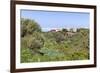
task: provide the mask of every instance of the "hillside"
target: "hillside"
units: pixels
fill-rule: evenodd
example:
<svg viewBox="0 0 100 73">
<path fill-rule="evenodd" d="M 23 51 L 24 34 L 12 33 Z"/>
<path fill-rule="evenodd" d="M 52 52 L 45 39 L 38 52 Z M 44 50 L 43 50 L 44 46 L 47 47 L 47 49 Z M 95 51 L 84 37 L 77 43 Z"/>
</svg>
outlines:
<svg viewBox="0 0 100 73">
<path fill-rule="evenodd" d="M 41 28 L 38 23 L 32 20 L 28 19 L 22 19 L 21 24 L 21 36 L 22 34 L 21 39 L 21 62 L 38 62 L 55 61 L 61 61 L 78 60 L 84 60 L 89 59 L 89 29 L 83 28 L 78 28 L 77 31 L 74 32 L 72 28 L 69 32 L 67 29 L 68 28 L 62 28 L 62 30 L 58 31 L 53 31 L 43 32 L 41 29 Z"/>
</svg>

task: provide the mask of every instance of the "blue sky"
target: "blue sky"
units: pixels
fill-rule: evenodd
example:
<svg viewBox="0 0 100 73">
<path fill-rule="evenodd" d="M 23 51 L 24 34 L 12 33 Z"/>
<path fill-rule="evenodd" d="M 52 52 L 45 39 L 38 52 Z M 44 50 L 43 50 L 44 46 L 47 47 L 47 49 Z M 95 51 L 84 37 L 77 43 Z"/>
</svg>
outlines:
<svg viewBox="0 0 100 73">
<path fill-rule="evenodd" d="M 49 29 L 56 28 L 60 29 L 63 28 L 89 28 L 89 23 L 90 19 L 89 21 L 90 17 L 89 19 L 90 14 L 89 13 L 85 13 L 71 12 L 66 12 L 56 11 L 58 12 L 54 11 L 43 11 L 29 10 L 21 10 L 21 18 L 26 18 L 34 20 L 39 24 L 44 31 L 51 30 Z"/>
</svg>

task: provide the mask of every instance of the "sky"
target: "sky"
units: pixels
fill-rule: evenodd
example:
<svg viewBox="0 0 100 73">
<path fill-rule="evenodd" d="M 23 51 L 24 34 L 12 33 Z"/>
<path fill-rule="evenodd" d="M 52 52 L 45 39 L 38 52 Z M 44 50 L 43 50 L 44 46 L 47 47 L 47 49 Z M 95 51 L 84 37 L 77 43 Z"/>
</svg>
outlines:
<svg viewBox="0 0 100 73">
<path fill-rule="evenodd" d="M 80 12 L 82 13 L 76 12 L 70 12 L 56 11 L 46 11 L 32 10 L 21 10 L 21 18 L 27 18 L 33 20 L 34 20 L 39 24 L 43 31 L 47 31 L 55 28 L 55 29 L 70 28 L 89 28 L 89 23 L 90 19 L 89 21 L 90 14 L 88 13 L 84 13 Z"/>
</svg>

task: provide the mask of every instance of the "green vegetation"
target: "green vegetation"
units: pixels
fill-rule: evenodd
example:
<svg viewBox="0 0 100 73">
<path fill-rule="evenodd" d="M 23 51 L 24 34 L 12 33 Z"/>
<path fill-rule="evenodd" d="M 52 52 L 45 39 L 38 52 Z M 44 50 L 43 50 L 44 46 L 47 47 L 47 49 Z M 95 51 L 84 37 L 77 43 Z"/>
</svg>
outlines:
<svg viewBox="0 0 100 73">
<path fill-rule="evenodd" d="M 77 29 L 77 30 L 75 33 L 72 28 L 69 32 L 67 29 L 63 28 L 62 29 L 61 31 L 53 31 L 43 32 L 41 29 L 41 28 L 38 23 L 33 20 L 27 19 L 22 18 L 21 21 L 21 61 L 22 63 L 33 62 L 37 62 L 54 61 L 60 61 L 77 60 L 84 60 L 89 59 L 89 29 L 81 28 Z"/>
</svg>

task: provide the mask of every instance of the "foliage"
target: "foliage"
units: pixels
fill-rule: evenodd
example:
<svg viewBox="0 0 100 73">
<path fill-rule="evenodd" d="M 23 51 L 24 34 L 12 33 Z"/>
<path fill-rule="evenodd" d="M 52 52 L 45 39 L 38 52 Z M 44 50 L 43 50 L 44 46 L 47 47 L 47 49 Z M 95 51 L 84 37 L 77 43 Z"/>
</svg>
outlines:
<svg viewBox="0 0 100 73">
<path fill-rule="evenodd" d="M 56 31 L 52 32 L 51 31 L 45 32 L 42 31 L 41 28 L 38 23 L 33 20 L 27 19 L 23 19 L 22 17 L 21 22 L 21 60 L 22 64 L 24 61 L 24 63 L 29 62 L 37 62 L 54 61 L 61 61 L 78 60 L 84 60 L 89 59 L 89 29 L 81 28 L 76 31 L 78 32 L 73 32 L 73 28 L 72 30 L 71 28 L 69 32 L 68 30 L 64 28 L 60 31 Z"/>
<path fill-rule="evenodd" d="M 27 34 L 31 34 L 35 31 L 40 32 L 41 30 L 40 26 L 33 20 L 27 19 L 22 18 L 21 21 L 21 36 L 23 37 L 27 35 Z"/>
<path fill-rule="evenodd" d="M 64 32 L 68 32 L 68 30 L 64 28 L 61 30 Z"/>
<path fill-rule="evenodd" d="M 40 34 L 37 32 L 35 33 L 31 36 L 30 37 L 27 44 L 28 44 L 28 48 L 32 49 L 36 49 L 34 48 L 38 49 L 42 47 L 44 43 L 43 37 L 40 35 L 42 34 Z"/>
</svg>

